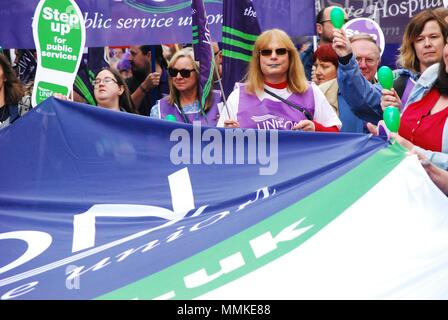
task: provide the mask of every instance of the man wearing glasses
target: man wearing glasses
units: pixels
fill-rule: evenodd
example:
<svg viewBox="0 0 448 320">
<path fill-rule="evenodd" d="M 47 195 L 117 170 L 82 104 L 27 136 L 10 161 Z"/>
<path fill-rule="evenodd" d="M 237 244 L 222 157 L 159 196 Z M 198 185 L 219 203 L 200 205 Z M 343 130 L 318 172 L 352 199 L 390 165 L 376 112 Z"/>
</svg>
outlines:
<svg viewBox="0 0 448 320">
<path fill-rule="evenodd" d="M 337 6 L 329 6 L 319 11 L 316 17 L 316 33 L 319 38 L 319 42 L 318 45 L 332 44 L 333 38 L 333 32 L 334 28 L 331 22 L 330 15 L 332 9 Z M 305 73 L 308 80 L 312 80 L 312 76 L 313 58 L 314 49 L 312 43 L 303 53 L 302 52 L 300 57 L 303 63 L 305 69 Z M 348 20 L 347 15 L 345 21 L 346 23 Z"/>
</svg>

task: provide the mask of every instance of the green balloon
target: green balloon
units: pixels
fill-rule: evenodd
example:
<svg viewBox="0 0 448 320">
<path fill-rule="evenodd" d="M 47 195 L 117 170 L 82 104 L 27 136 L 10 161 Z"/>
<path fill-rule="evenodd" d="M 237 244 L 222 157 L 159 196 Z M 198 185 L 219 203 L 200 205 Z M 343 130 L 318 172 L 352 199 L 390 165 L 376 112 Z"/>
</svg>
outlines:
<svg viewBox="0 0 448 320">
<path fill-rule="evenodd" d="M 388 106 L 390 107 L 386 107 L 384 111 L 383 112 L 383 118 L 386 125 L 388 129 L 392 132 L 397 133 L 400 125 L 400 113 L 397 107 Z"/>
<path fill-rule="evenodd" d="M 380 67 L 377 72 L 378 76 L 378 79 L 381 85 L 384 89 L 390 90 L 393 86 L 394 78 L 392 70 L 389 67 L 385 66 Z"/>
<path fill-rule="evenodd" d="M 336 7 L 331 10 L 330 17 L 332 23 L 335 29 L 341 29 L 344 24 L 345 20 L 345 13 L 343 9 L 339 7 Z"/>
<path fill-rule="evenodd" d="M 165 118 L 165 120 L 169 121 L 176 122 L 177 120 L 175 116 L 171 114 L 168 114 Z"/>
</svg>

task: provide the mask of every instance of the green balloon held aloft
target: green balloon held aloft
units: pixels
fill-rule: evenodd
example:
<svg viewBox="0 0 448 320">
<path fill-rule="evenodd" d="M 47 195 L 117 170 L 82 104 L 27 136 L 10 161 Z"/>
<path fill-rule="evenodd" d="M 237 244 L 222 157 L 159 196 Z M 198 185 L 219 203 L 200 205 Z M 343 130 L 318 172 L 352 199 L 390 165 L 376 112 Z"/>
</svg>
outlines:
<svg viewBox="0 0 448 320">
<path fill-rule="evenodd" d="M 385 66 L 380 67 L 377 72 L 379 82 L 384 89 L 391 90 L 391 89 L 393 86 L 394 78 L 392 70 L 389 67 Z"/>
<path fill-rule="evenodd" d="M 387 106 L 383 112 L 383 118 L 386 125 L 388 129 L 392 132 L 397 133 L 400 125 L 400 114 L 399 109 L 395 107 L 389 106 L 388 108 Z"/>
<path fill-rule="evenodd" d="M 341 29 L 345 22 L 345 13 L 343 9 L 339 7 L 335 7 L 331 10 L 330 17 L 331 21 L 335 29 Z"/>
<path fill-rule="evenodd" d="M 171 114 L 167 114 L 169 115 L 166 115 L 165 120 L 169 121 L 176 122 L 177 120 L 175 116 Z"/>
</svg>

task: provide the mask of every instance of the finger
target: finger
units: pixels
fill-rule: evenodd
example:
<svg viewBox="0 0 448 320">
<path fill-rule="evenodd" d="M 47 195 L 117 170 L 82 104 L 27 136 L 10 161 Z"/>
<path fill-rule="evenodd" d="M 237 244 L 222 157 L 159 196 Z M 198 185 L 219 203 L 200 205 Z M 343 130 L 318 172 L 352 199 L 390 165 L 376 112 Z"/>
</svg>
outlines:
<svg viewBox="0 0 448 320">
<path fill-rule="evenodd" d="M 371 123 L 369 122 L 366 124 L 367 128 L 371 134 L 376 135 L 378 134 L 377 129 L 377 127 Z"/>
</svg>

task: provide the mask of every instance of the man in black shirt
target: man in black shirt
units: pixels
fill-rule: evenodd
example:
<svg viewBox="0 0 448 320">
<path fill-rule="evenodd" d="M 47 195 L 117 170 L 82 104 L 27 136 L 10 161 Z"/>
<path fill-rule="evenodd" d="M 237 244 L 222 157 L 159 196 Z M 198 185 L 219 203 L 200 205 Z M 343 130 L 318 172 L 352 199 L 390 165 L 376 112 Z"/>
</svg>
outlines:
<svg viewBox="0 0 448 320">
<path fill-rule="evenodd" d="M 151 107 L 160 99 L 169 92 L 168 85 L 168 76 L 166 70 L 166 66 L 167 64 L 163 57 L 161 46 L 156 46 L 155 68 L 155 72 L 150 72 L 153 70 L 151 60 L 152 59 L 151 46 L 145 45 L 138 46 L 130 46 L 130 59 L 133 76 L 126 80 L 131 94 L 131 98 L 136 108 L 141 115 L 149 115 Z M 160 56 L 158 53 L 160 50 Z"/>
</svg>

